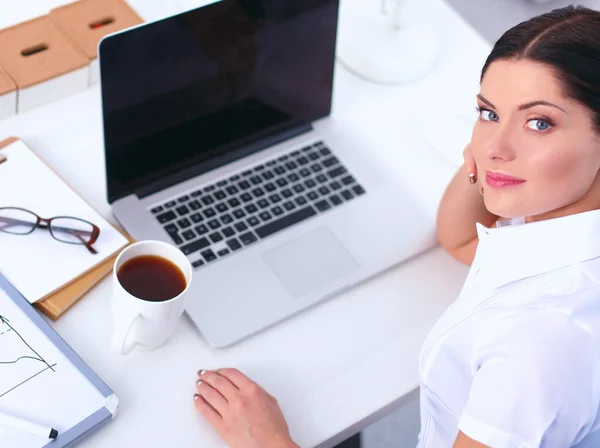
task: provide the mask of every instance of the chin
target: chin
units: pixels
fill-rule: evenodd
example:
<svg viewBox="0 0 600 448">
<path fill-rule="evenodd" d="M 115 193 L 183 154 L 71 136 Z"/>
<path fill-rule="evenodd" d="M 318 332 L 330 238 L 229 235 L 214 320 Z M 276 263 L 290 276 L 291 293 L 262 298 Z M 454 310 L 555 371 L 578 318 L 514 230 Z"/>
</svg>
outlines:
<svg viewBox="0 0 600 448">
<path fill-rule="evenodd" d="M 485 206 L 489 212 L 502 218 L 507 219 L 517 218 L 531 215 L 525 210 L 526 209 L 519 204 L 510 203 L 512 204 L 501 203 L 493 200 L 486 196 L 485 201 Z"/>
</svg>

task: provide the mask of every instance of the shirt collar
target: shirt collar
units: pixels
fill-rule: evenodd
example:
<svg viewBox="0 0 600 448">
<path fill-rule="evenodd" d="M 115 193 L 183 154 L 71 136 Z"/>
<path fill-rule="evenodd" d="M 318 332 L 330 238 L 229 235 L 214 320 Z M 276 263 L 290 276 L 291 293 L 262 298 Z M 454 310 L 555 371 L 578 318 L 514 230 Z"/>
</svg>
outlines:
<svg viewBox="0 0 600 448">
<path fill-rule="evenodd" d="M 495 288 L 532 276 L 591 259 L 600 256 L 600 210 L 591 211 L 537 222 L 525 223 L 524 218 L 515 218 L 508 221 L 499 222 L 495 228 L 488 228 L 479 223 L 476 224 L 479 241 L 476 257 L 479 265 L 478 277 L 488 285 Z"/>
</svg>

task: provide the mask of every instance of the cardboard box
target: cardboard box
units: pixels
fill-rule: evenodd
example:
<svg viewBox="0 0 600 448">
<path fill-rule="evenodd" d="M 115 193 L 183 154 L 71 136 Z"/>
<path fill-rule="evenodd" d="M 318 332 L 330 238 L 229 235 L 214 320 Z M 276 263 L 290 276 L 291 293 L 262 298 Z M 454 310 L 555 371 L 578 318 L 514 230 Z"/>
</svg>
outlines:
<svg viewBox="0 0 600 448">
<path fill-rule="evenodd" d="M 17 93 L 17 88 L 15 84 L 5 71 L 0 66 L 0 120 L 16 115 Z"/>
<path fill-rule="evenodd" d="M 89 60 L 53 22 L 49 17 L 45 16 L 24 22 L 14 26 L 0 30 L 0 64 L 16 84 L 18 91 L 17 113 L 21 113 L 87 89 L 89 73 Z"/>
<path fill-rule="evenodd" d="M 142 18 L 123 0 L 80 0 L 51 10 L 50 17 L 81 49 L 90 60 L 90 85 L 97 83 L 99 79 L 98 44 L 103 37 L 109 34 L 143 23 Z"/>
</svg>

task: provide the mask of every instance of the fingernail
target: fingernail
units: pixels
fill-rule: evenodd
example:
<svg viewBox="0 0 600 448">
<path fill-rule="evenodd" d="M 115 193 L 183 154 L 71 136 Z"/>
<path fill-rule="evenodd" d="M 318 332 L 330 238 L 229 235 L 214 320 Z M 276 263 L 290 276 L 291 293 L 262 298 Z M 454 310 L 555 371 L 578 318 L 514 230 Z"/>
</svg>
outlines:
<svg viewBox="0 0 600 448">
<path fill-rule="evenodd" d="M 204 375 L 207 371 L 205 370 L 199 370 L 198 372 L 198 376 L 200 376 Z"/>
<path fill-rule="evenodd" d="M 198 386 L 204 381 L 200 380 L 197 380 L 196 382 L 196 386 Z"/>
<path fill-rule="evenodd" d="M 469 173 L 469 180 L 471 184 L 475 184 L 476 182 L 476 177 L 475 173 Z"/>
<path fill-rule="evenodd" d="M 198 394 L 194 394 L 194 400 L 198 400 L 200 397 L 200 395 Z"/>
<path fill-rule="evenodd" d="M 484 187 L 482 186 L 480 186 L 480 194 L 483 195 L 484 195 Z"/>
</svg>

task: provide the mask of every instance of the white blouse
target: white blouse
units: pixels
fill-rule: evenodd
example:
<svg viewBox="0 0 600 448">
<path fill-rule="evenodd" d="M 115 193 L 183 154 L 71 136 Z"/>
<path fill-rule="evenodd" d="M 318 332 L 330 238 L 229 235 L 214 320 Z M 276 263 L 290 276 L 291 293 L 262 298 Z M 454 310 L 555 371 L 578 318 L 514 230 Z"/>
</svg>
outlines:
<svg viewBox="0 0 600 448">
<path fill-rule="evenodd" d="M 492 229 L 477 223 L 479 243 L 473 264 L 459 296 L 437 322 L 424 342 L 420 357 L 421 393 L 421 419 L 420 448 L 451 448 L 459 430 L 473 439 L 493 448 L 571 447 L 584 448 L 600 448 L 600 210 L 527 224 L 522 218 L 510 220 Z"/>
</svg>

